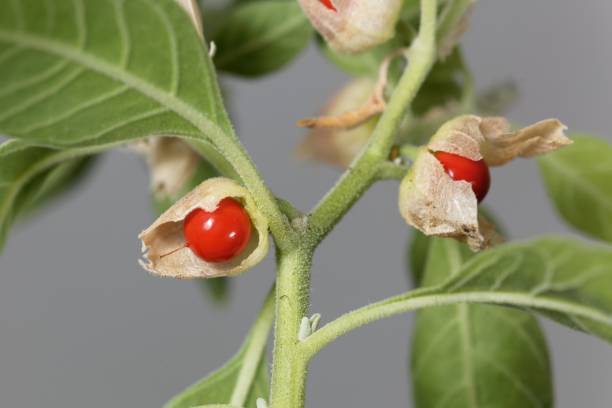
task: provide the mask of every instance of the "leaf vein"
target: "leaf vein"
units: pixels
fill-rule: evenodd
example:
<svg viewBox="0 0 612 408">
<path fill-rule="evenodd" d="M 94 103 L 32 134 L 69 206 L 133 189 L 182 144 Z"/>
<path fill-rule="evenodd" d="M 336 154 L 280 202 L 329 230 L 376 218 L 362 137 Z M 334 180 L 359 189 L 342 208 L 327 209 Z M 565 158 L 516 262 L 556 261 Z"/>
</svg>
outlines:
<svg viewBox="0 0 612 408">
<path fill-rule="evenodd" d="M 29 98 L 25 100 L 21 103 L 16 105 L 11 109 L 9 109 L 0 114 L 0 122 L 8 120 L 16 115 L 33 107 L 59 92 L 63 89 L 84 72 L 84 71 L 80 66 L 71 71 L 59 81 L 52 86 L 38 93 L 34 94 Z"/>
</svg>

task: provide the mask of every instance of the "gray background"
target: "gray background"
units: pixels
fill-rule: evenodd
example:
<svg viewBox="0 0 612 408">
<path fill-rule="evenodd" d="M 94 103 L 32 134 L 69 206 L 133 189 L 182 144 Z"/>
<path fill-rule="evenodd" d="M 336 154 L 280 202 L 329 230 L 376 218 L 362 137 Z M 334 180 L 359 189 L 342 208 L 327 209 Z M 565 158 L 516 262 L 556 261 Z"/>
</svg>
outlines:
<svg viewBox="0 0 612 408">
<path fill-rule="evenodd" d="M 139 244 L 135 235 L 152 220 L 147 191 L 148 181 L 144 166 L 130 154 L 117 152 L 107 155 L 85 187 L 32 221 L 15 229 L 0 262 L 0 407 L 157 407 L 176 392 L 221 364 L 237 349 L 274 276 L 271 256 L 260 267 L 234 280 L 233 302 L 223 309 L 203 300 L 195 284 L 151 277 L 138 267 Z M 609 121 L 612 92 L 611 61 L 612 3 L 603 1 L 480 1 L 464 44 L 480 88 L 511 76 L 521 84 L 522 100 L 509 117 L 524 123 L 556 115 L 573 129 L 596 132 L 612 140 Z M 308 210 L 336 179 L 336 170 L 294 161 L 291 153 L 303 133 L 292 125 L 296 119 L 313 113 L 345 78 L 311 49 L 287 70 L 271 78 L 255 82 L 231 81 L 233 107 L 242 139 L 273 189 Z M 409 232 L 396 211 L 396 183 L 386 183 L 373 188 L 320 247 L 313 269 L 313 311 L 322 312 L 324 322 L 359 305 L 394 294 L 408 287 L 404 265 L 405 242 Z M 406 358 L 412 317 L 400 316 L 361 329 L 324 350 L 313 362 L 308 389 L 309 407 L 343 407 L 410 406 Z M 604 408 L 612 405 L 612 349 L 603 342 L 547 322 L 545 326 L 553 353 L 558 407 Z M 488 200 L 515 239 L 553 232 L 568 233 L 549 207 L 533 162 L 521 161 L 493 173 L 494 181 Z"/>
</svg>

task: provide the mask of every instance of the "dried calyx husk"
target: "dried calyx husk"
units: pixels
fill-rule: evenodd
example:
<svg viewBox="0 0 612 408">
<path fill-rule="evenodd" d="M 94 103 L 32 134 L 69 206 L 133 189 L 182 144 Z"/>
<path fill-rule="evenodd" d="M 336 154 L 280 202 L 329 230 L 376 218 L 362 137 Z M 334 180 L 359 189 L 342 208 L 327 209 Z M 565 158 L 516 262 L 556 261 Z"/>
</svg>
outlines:
<svg viewBox="0 0 612 408">
<path fill-rule="evenodd" d="M 301 7 L 313 25 L 335 51 L 347 53 L 358 53 L 383 43 L 391 38 L 395 32 L 395 27 L 400 15 L 402 0 L 299 0 Z"/>
<path fill-rule="evenodd" d="M 198 166 L 202 159 L 186 142 L 181 139 L 172 137 L 150 137 L 132 145 L 133 150 L 138 152 L 144 156 L 147 162 L 149 169 L 151 181 L 151 189 L 156 199 L 164 199 L 177 196 L 184 188 L 195 173 Z"/>
<path fill-rule="evenodd" d="M 298 156 L 304 159 L 312 159 L 321 161 L 344 168 L 348 166 L 357 154 L 367 142 L 377 122 L 377 118 L 370 116 L 356 125 L 352 122 L 348 122 L 351 126 L 323 126 L 316 124 L 298 148 Z M 328 123 L 333 121 L 337 123 L 348 117 L 354 117 L 354 112 L 360 112 L 372 99 L 373 92 L 376 87 L 376 82 L 370 78 L 363 77 L 354 80 L 336 94 L 323 111 L 321 117 L 316 120 Z"/>
<path fill-rule="evenodd" d="M 145 261 L 140 262 L 144 268 L 155 275 L 182 279 L 197 278 L 209 278 L 225 276 L 235 276 L 251 268 L 262 260 L 268 252 L 268 224 L 266 218 L 260 213 L 248 191 L 242 186 L 231 179 L 219 177 L 206 180 L 163 213 L 154 223 L 139 235 L 142 242 Z M 238 200 L 244 207 L 248 213 L 252 223 L 254 231 L 246 248 L 241 254 L 226 262 L 213 263 L 207 262 L 198 257 L 187 247 L 183 233 L 183 222 L 189 213 L 198 208 L 211 212 L 215 210 L 221 200 L 229 197 Z"/>
<path fill-rule="evenodd" d="M 428 145 L 421 149 L 408 174 L 401 183 L 399 195 L 399 210 L 406 222 L 429 236 L 451 237 L 466 242 L 474 252 L 483 249 L 502 241 L 492 224 L 478 212 L 478 205 L 476 196 L 469 182 L 453 180 L 445 171 L 443 166 L 433 154 L 440 151 L 455 154 L 476 161 L 483 159 L 490 166 L 500 166 L 517 157 L 527 158 L 551 152 L 572 143 L 564 134 L 566 127 L 558 119 L 548 119 L 515 131 L 510 131 L 510 126 L 507 120 L 499 117 L 483 118 L 473 115 L 464 115 L 456 118 L 444 124 L 431 139 Z"/>
</svg>

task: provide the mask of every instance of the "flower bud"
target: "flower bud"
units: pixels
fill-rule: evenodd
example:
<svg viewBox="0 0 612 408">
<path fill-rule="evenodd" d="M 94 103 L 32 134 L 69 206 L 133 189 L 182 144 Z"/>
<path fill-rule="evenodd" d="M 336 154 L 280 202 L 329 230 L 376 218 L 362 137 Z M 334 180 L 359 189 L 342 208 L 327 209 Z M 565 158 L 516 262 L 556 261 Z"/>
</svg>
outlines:
<svg viewBox="0 0 612 408">
<path fill-rule="evenodd" d="M 156 275 L 183 279 L 196 278 L 207 278 L 238 275 L 260 262 L 266 255 L 268 251 L 268 226 L 266 218 L 259 212 L 252 198 L 246 189 L 231 179 L 216 177 L 205 181 L 173 205 L 165 212 L 149 227 L 139 235 L 143 245 L 143 250 L 146 261 L 140 263 L 146 270 Z M 229 197 L 235 199 L 241 203 L 249 215 L 253 228 L 253 232 L 245 249 L 236 257 L 224 262 L 207 262 L 195 255 L 186 243 L 183 231 L 183 221 L 194 210 L 199 208 L 210 213 L 216 209 L 220 201 Z"/>
<path fill-rule="evenodd" d="M 572 142 L 564 134 L 565 126 L 556 119 L 545 120 L 512 133 L 505 118 L 482 118 L 472 115 L 458 117 L 442 125 L 432 138 L 427 146 L 421 149 L 408 174 L 401 183 L 399 197 L 399 210 L 406 222 L 426 234 L 432 236 L 452 237 L 467 242 L 471 249 L 476 251 L 484 249 L 501 241 L 492 224 L 478 214 L 478 205 L 476 196 L 470 183 L 460 180 L 455 180 L 448 175 L 440 161 L 434 156 L 434 152 L 444 152 L 454 154 L 475 161 L 483 159 L 490 166 L 501 165 L 517 157 L 530 157 L 556 150 Z"/>
<path fill-rule="evenodd" d="M 394 35 L 396 24 L 399 18 L 402 0 L 299 0 L 300 5 L 316 29 L 336 51 L 348 53 L 356 53 L 364 51 L 388 40 Z"/>
</svg>

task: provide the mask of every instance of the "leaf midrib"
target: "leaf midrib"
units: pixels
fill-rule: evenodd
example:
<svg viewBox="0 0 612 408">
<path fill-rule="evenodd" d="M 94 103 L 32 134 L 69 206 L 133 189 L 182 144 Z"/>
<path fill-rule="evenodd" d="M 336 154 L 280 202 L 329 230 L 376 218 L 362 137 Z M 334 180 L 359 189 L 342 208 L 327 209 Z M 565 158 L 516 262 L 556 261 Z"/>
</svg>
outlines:
<svg viewBox="0 0 612 408">
<path fill-rule="evenodd" d="M 189 122 L 213 141 L 221 140 L 221 138 L 229 136 L 218 126 L 204 115 L 197 109 L 177 97 L 134 75 L 129 72 L 80 49 L 68 46 L 60 42 L 25 33 L 14 33 L 0 30 L 0 40 L 13 43 L 21 46 L 61 57 L 115 80 L 123 83 L 130 88 L 159 103 Z"/>
</svg>

